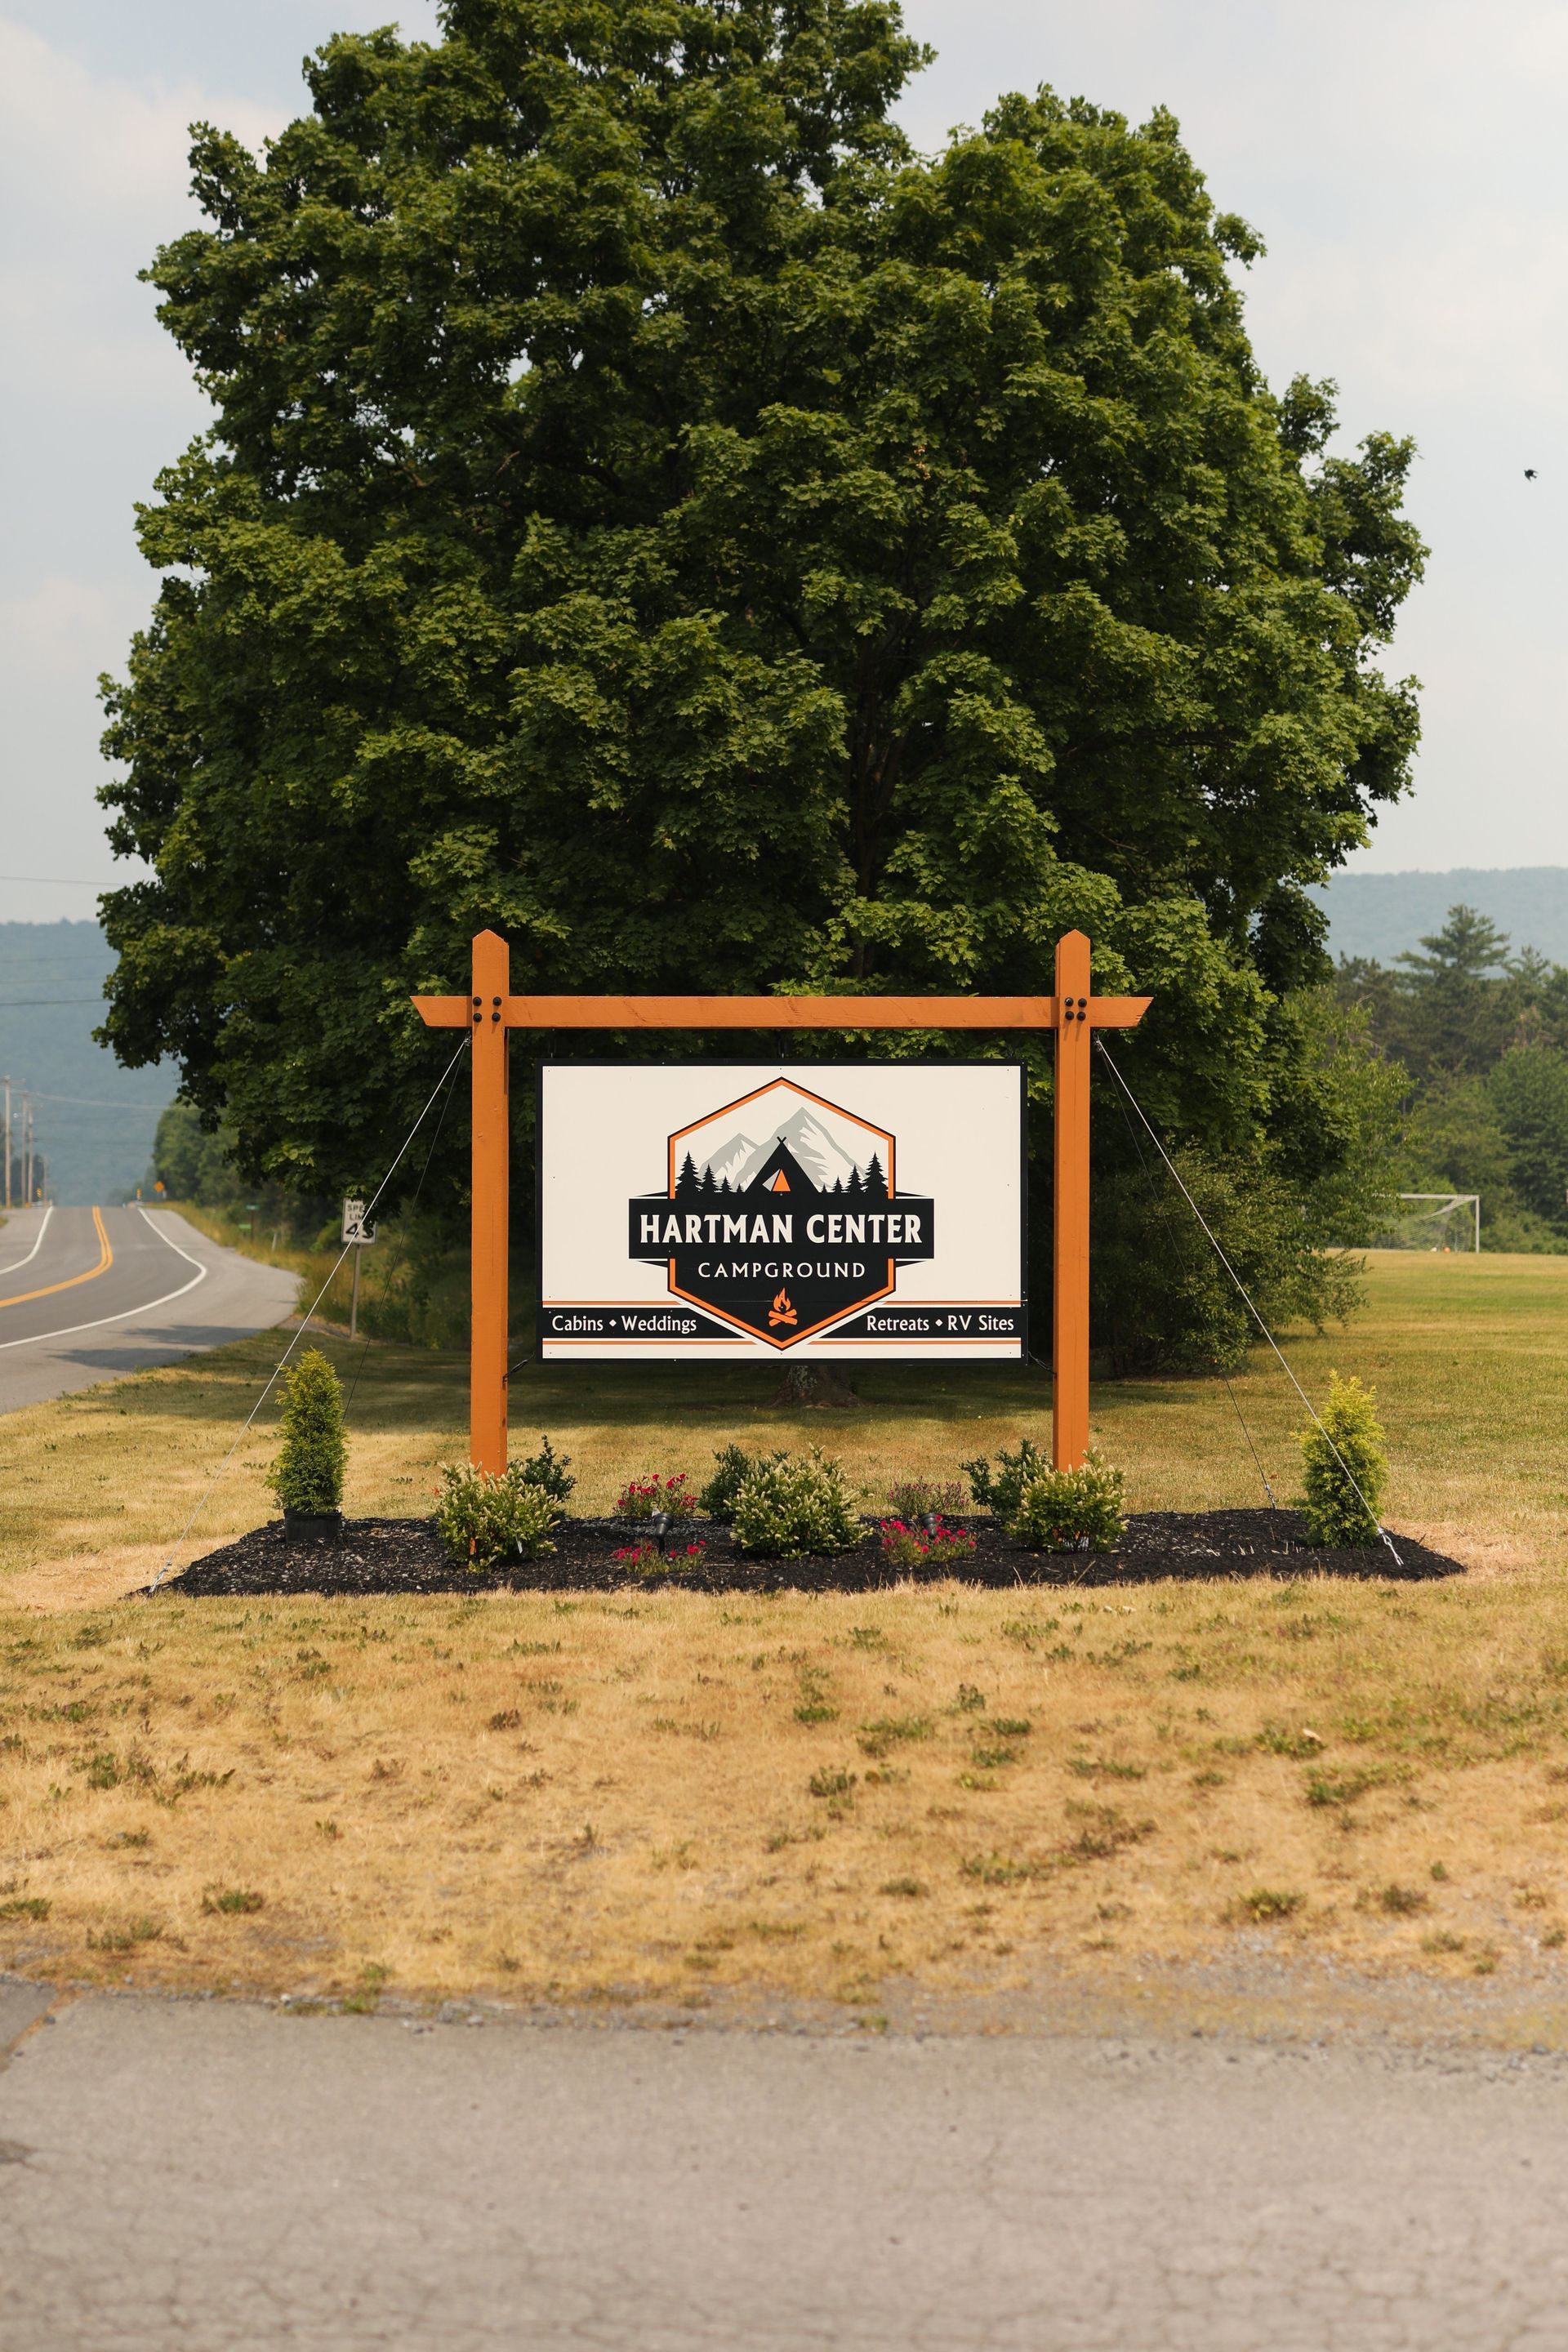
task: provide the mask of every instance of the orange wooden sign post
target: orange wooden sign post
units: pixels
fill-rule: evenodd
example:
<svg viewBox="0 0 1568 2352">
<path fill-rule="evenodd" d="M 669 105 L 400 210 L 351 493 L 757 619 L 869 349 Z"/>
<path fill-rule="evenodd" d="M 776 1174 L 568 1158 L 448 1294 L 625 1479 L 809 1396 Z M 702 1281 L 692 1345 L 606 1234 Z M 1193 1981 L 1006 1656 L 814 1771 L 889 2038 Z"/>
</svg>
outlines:
<svg viewBox="0 0 1568 2352">
<path fill-rule="evenodd" d="M 542 996 L 510 993 L 509 944 L 488 929 L 474 938 L 468 996 L 416 996 L 411 1000 L 427 1025 L 469 1029 L 472 1044 L 470 1458 L 477 1466 L 499 1474 L 507 1464 L 508 1258 L 510 1126 L 507 1035 L 510 1029 L 858 1030 L 878 1028 L 1000 1031 L 1056 1028 L 1053 1460 L 1058 1468 L 1081 1465 L 1089 1439 L 1089 1087 L 1093 1028 L 1135 1026 L 1151 1001 L 1148 997 L 1094 997 L 1090 992 L 1090 941 L 1075 930 L 1058 941 L 1053 996 L 888 997 Z"/>
</svg>

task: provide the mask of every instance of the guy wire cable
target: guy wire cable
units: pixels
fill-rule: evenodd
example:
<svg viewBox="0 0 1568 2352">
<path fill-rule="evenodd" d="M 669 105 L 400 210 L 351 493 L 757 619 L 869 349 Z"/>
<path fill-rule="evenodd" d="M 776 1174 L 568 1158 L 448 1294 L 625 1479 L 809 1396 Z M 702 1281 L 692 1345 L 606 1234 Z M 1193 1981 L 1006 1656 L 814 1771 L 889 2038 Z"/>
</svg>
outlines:
<svg viewBox="0 0 1568 2352">
<path fill-rule="evenodd" d="M 1279 1348 L 1224 1250 L 1196 1204 L 1164 1147 L 1130 1088 L 1116 1062 L 1096 1033 L 1095 1043 L 1195 1218 L 1242 1297 L 1264 1338 L 1335 1458 L 1398 1567 L 1404 1564 L 1391 1536 L 1372 1509 L 1354 1475 Z"/>
<path fill-rule="evenodd" d="M 438 1144 L 452 1097 L 449 1090 L 446 1096 L 408 1211 L 410 1214 L 416 1207 Z M 407 1255 L 406 1238 L 401 1235 L 399 1252 L 393 1256 L 384 1281 L 383 1303 L 390 1297 L 393 1280 Z M 343 1409 L 345 1423 L 372 1342 L 368 1335 L 362 1348 Z M 447 1085 L 457 1067 L 456 1055 L 449 1065 L 441 1083 L 443 1087 Z"/>
<path fill-rule="evenodd" d="M 235 1439 L 171 1547 L 170 1554 L 145 1592 L 155 1592 L 173 1565 L 174 1557 L 185 1539 L 306 1330 L 353 1244 L 344 1244 L 310 1307 L 252 1407 Z M 367 1220 L 465 1050 L 468 1047 L 469 1038 L 467 1033 L 380 1182 L 364 1213 Z"/>
<path fill-rule="evenodd" d="M 1229 1377 L 1221 1370 L 1218 1374 L 1226 1388 L 1263 1486 L 1270 1511 L 1278 1508 L 1277 1499 Z M 1119 1100 L 1118 1105 L 1142 1167 L 1152 1188 L 1154 1181 L 1153 1173 L 1136 1131 L 1128 1116 L 1125 1103 Z"/>
</svg>

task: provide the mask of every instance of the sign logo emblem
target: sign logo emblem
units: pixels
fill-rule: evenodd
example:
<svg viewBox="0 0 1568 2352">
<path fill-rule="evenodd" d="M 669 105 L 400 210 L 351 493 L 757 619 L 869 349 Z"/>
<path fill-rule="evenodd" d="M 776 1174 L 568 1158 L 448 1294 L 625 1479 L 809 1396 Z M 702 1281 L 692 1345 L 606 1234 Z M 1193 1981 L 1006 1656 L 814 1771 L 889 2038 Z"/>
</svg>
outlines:
<svg viewBox="0 0 1568 2352">
<path fill-rule="evenodd" d="M 670 1294 L 783 1350 L 893 1293 L 899 1265 L 934 1256 L 934 1202 L 900 1188 L 895 1134 L 782 1076 L 668 1135 L 664 1189 L 628 1201 L 628 1256 L 666 1265 Z"/>
</svg>

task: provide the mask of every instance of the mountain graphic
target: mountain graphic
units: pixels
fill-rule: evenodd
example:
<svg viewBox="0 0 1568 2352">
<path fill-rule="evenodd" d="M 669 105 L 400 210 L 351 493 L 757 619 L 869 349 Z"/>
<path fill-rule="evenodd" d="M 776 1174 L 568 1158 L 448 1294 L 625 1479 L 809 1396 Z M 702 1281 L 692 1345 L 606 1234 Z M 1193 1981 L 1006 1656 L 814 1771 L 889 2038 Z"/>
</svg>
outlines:
<svg viewBox="0 0 1568 2352">
<path fill-rule="evenodd" d="M 739 1190 L 744 1181 L 743 1171 L 753 1164 L 766 1149 L 744 1134 L 737 1134 L 707 1156 L 704 1163 L 715 1184 L 727 1180 L 731 1190 Z"/>
<path fill-rule="evenodd" d="M 760 1143 L 738 1133 L 705 1158 L 715 1183 L 727 1178 L 732 1191 L 742 1192 L 753 1182 L 772 1153 L 784 1142 L 816 1189 L 826 1192 L 839 1181 L 847 1185 L 858 1164 L 851 1153 L 840 1145 L 822 1119 L 806 1106 L 799 1106 L 778 1126 L 773 1127 Z"/>
</svg>

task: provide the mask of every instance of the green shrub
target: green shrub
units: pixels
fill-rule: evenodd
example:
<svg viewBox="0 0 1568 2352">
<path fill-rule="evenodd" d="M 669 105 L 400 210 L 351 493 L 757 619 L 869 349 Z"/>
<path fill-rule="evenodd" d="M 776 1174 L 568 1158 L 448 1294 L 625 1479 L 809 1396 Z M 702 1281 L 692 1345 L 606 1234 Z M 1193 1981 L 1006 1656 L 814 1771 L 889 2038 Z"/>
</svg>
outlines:
<svg viewBox="0 0 1568 2352">
<path fill-rule="evenodd" d="M 1122 1531 L 1123 1474 L 1091 1447 L 1081 1467 L 1068 1470 L 1041 1469 L 1023 1487 L 1016 1506 L 1005 1522 L 1009 1532 L 1029 1550 L 1045 1550 L 1084 1548 L 1098 1553 L 1112 1549 Z"/>
<path fill-rule="evenodd" d="M 1358 1377 L 1342 1382 L 1337 1373 L 1331 1373 L 1329 1394 L 1319 1423 L 1311 1421 L 1297 1432 L 1302 1459 L 1305 1516 L 1310 1540 L 1318 1545 L 1353 1547 L 1375 1543 L 1381 1535 L 1378 1512 L 1388 1473 L 1384 1436 L 1374 1412 L 1374 1391 L 1363 1386 Z"/>
<path fill-rule="evenodd" d="M 555 1549 L 546 1538 L 559 1508 L 549 1492 L 524 1478 L 522 1465 L 513 1465 L 499 1475 L 467 1464 L 444 1467 L 433 1521 L 453 1561 L 479 1571 L 505 1559 L 534 1559 Z"/>
<path fill-rule="evenodd" d="M 1288 1170 L 1274 1150 L 1223 1161 L 1187 1147 L 1173 1154 L 1183 1180 L 1270 1330 L 1298 1320 L 1321 1330 L 1331 1320 L 1342 1322 L 1362 1303 L 1365 1264 L 1340 1245 L 1364 1240 L 1386 1207 L 1373 1171 L 1382 1149 L 1369 1137 L 1338 1132 L 1296 1142 Z M 1096 1173 L 1090 1313 L 1092 1339 L 1116 1378 L 1166 1371 L 1229 1372 L 1244 1361 L 1257 1333 L 1248 1308 L 1175 1185 L 1135 1168 Z M 1302 1183 L 1302 1160 L 1309 1148 L 1320 1158 L 1320 1180 Z M 1318 1066 L 1327 1087 L 1330 1115 L 1338 1086 L 1331 1061 Z M 1366 1071 L 1373 1100 L 1381 1099 L 1384 1076 Z M 1356 1067 L 1353 1056 L 1337 1065 L 1343 1078 Z M 1322 1160 L 1342 1160 L 1338 1177 Z M 1361 1126 L 1362 1113 L 1352 1110 L 1351 1128 Z"/>
<path fill-rule="evenodd" d="M 323 1516 L 342 1507 L 345 1464 L 342 1386 L 332 1366 L 319 1349 L 306 1349 L 288 1375 L 282 1417 L 282 1444 L 270 1475 L 270 1485 L 284 1509 Z"/>
<path fill-rule="evenodd" d="M 578 1482 L 569 1472 L 570 1456 L 555 1454 L 548 1434 L 542 1434 L 540 1451 L 518 1465 L 520 1476 L 527 1485 L 540 1489 L 559 1505 L 564 1506 Z"/>
<path fill-rule="evenodd" d="M 716 1469 L 698 1496 L 699 1507 L 709 1517 L 726 1525 L 733 1520 L 736 1498 L 746 1479 L 759 1468 L 788 1459 L 784 1453 L 752 1455 L 733 1443 L 714 1454 Z"/>
<path fill-rule="evenodd" d="M 1008 1521 L 1016 1512 L 1024 1488 L 1034 1478 L 1051 1468 L 1047 1454 L 1025 1436 L 1015 1453 L 1000 1450 L 994 1472 L 984 1456 L 961 1465 L 969 1480 L 973 1499 L 979 1507 L 989 1508 L 999 1520 Z"/>
<path fill-rule="evenodd" d="M 856 1546 L 862 1533 L 853 1510 L 840 1465 L 814 1448 L 808 1456 L 795 1459 L 786 1453 L 754 1465 L 740 1486 L 733 1501 L 732 1526 L 741 1550 L 765 1557 L 834 1553 Z"/>
</svg>

